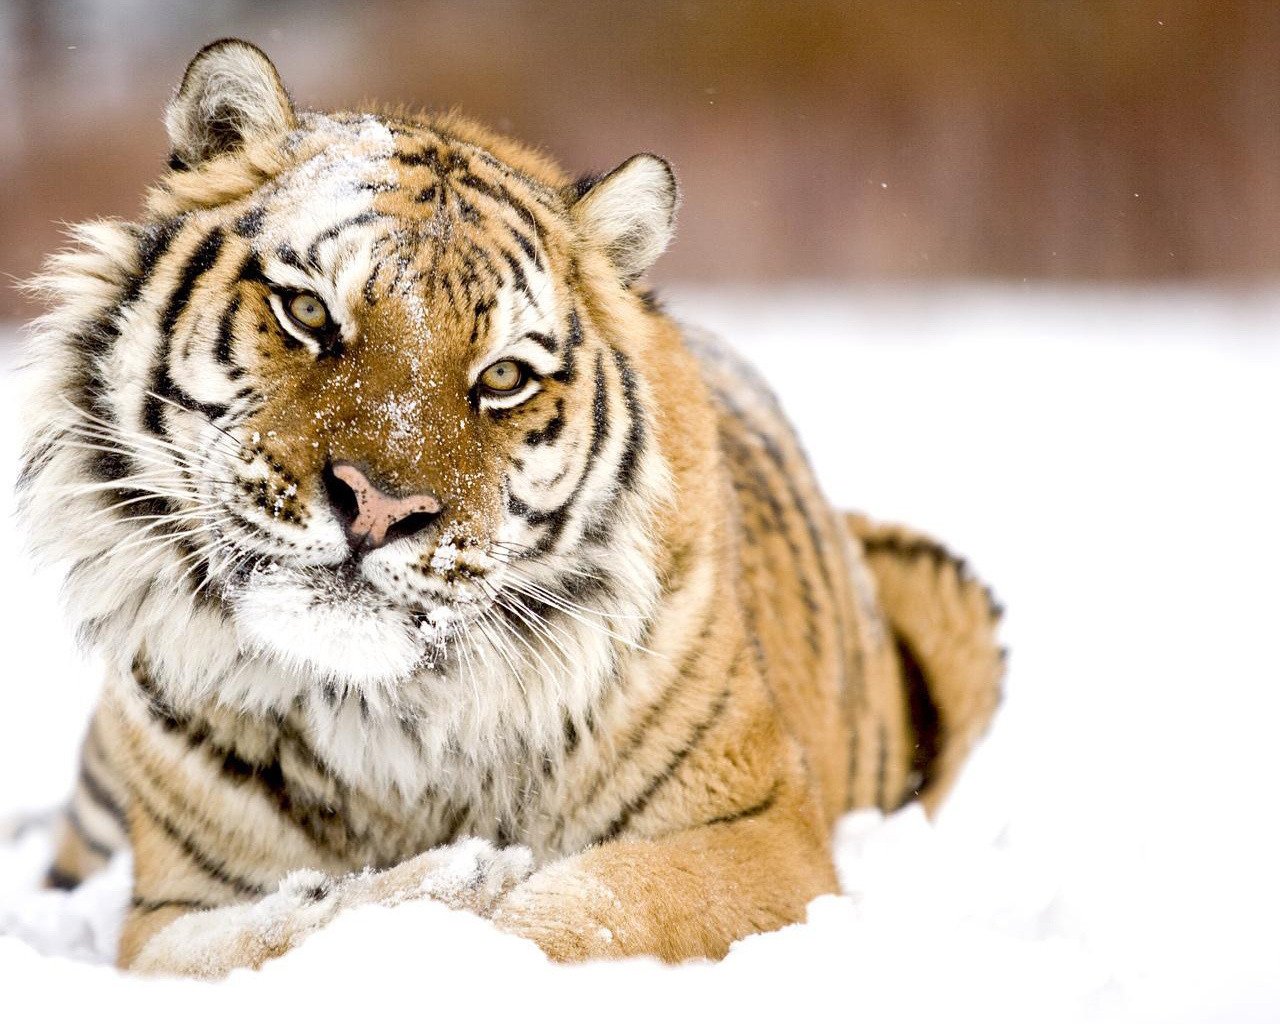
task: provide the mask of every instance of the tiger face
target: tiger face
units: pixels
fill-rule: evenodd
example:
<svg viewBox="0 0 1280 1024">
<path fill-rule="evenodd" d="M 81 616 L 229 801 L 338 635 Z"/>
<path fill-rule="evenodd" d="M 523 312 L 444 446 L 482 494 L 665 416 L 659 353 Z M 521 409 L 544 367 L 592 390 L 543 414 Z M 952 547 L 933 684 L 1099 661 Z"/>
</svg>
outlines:
<svg viewBox="0 0 1280 1024">
<path fill-rule="evenodd" d="M 119 296 L 97 323 L 107 339 L 66 387 L 77 419 L 63 427 L 83 450 L 78 465 L 114 529 L 110 544 L 155 552 L 168 569 L 165 584 L 199 596 L 232 624 L 242 649 L 294 671 L 350 685 L 387 684 L 457 661 L 454 641 L 466 634 L 549 630 L 544 611 L 581 612 L 592 588 L 607 596 L 661 498 L 663 472 L 626 324 L 646 314 L 633 284 L 670 238 L 677 193 L 670 169 L 656 157 L 637 156 L 600 180 L 573 185 L 539 157 L 455 118 L 421 120 L 376 114 L 330 115 L 295 111 L 268 59 L 246 43 L 210 46 L 193 64 L 168 113 L 173 169 L 151 197 L 149 223 L 133 229 Z"/>
</svg>

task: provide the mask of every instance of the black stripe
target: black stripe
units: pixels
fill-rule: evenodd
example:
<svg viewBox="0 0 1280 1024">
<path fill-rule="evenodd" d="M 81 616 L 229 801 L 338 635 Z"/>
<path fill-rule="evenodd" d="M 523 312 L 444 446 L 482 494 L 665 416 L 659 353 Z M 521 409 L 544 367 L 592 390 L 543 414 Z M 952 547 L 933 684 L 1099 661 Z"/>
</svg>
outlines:
<svg viewBox="0 0 1280 1024">
<path fill-rule="evenodd" d="M 894 639 L 900 664 L 912 744 L 911 771 L 906 792 L 900 797 L 899 807 L 918 797 L 934 781 L 937 759 L 943 747 L 942 723 L 938 708 L 932 697 L 926 676 L 914 651 L 905 638 L 895 632 Z"/>
<path fill-rule="evenodd" d="M 118 306 L 91 321 L 70 337 L 69 342 L 79 355 L 72 388 L 78 400 L 76 405 L 108 424 L 115 424 L 114 410 L 108 399 L 109 385 L 103 377 L 102 357 L 109 351 L 119 337 L 118 312 Z M 124 453 L 117 451 L 93 451 L 83 453 L 87 471 L 96 479 L 107 482 L 123 479 L 133 472 L 133 461 Z M 139 497 L 141 492 L 122 490 L 121 498 Z"/>
<path fill-rule="evenodd" d="M 244 895 L 251 896 L 260 896 L 266 894 L 267 888 L 231 873 L 225 864 L 197 846 L 193 837 L 183 832 L 165 816 L 139 797 L 139 801 L 147 814 L 186 855 L 199 868 L 210 877 Z"/>
<path fill-rule="evenodd" d="M 558 341 L 552 336 L 535 331 L 530 331 L 525 333 L 524 337 L 528 338 L 536 343 L 546 351 L 553 354 L 558 351 Z"/>
<path fill-rule="evenodd" d="M 65 871 L 56 865 L 50 865 L 44 876 L 44 884 L 46 888 L 64 891 L 70 891 L 75 889 L 82 883 L 83 879 Z"/>
<path fill-rule="evenodd" d="M 160 695 L 141 667 L 136 665 L 134 676 L 150 711 L 162 728 L 181 735 L 192 749 L 201 751 L 230 785 L 253 787 L 261 797 L 272 803 L 277 813 L 295 827 L 316 847 L 345 856 L 357 847 L 365 848 L 373 843 L 373 833 L 355 829 L 342 810 L 348 799 L 347 790 L 289 722 L 283 719 L 276 720 L 277 740 L 268 757 L 253 762 L 215 740 L 207 724 L 178 714 Z M 296 772 L 286 773 L 282 759 L 285 749 L 333 788 L 334 794 L 319 794 L 298 779 Z"/>
<path fill-rule="evenodd" d="M 270 285 L 262 266 L 261 260 L 256 252 L 250 252 L 245 258 L 236 276 L 237 282 L 250 282 L 266 286 Z"/>
<path fill-rule="evenodd" d="M 536 306 L 536 299 L 528 283 L 525 271 L 517 258 L 511 253 L 505 249 L 500 248 L 501 254 L 510 269 L 515 288 L 526 295 L 531 305 Z"/>
<path fill-rule="evenodd" d="M 184 265 L 177 284 L 171 294 L 161 321 L 161 342 L 151 371 L 150 390 L 143 403 L 142 418 L 144 427 L 155 436 L 167 437 L 163 414 L 164 398 L 169 399 L 187 408 L 201 412 L 212 420 L 226 413 L 226 406 L 199 403 L 177 387 L 172 380 L 168 365 L 172 349 L 172 336 L 178 320 L 188 305 L 192 294 L 201 277 L 215 265 L 222 250 L 225 238 L 223 230 L 216 226 L 198 243 Z"/>
<path fill-rule="evenodd" d="M 172 293 L 161 320 L 161 329 L 164 335 L 171 336 L 178 319 L 185 308 L 200 277 L 212 268 L 221 252 L 224 241 L 224 233 L 221 227 L 215 227 L 198 243 L 184 265 L 177 285 Z"/>
<path fill-rule="evenodd" d="M 702 823 L 704 827 L 709 826 L 731 824 L 763 815 L 775 805 L 780 789 L 780 783 L 776 781 L 769 793 L 759 802 L 746 808 L 713 818 Z"/>
<path fill-rule="evenodd" d="M 116 800 L 108 791 L 104 784 L 95 776 L 86 761 L 82 757 L 80 766 L 79 781 L 89 799 L 112 817 L 122 829 L 127 830 L 127 825 L 125 813 Z"/>
<path fill-rule="evenodd" d="M 70 431 L 60 429 L 52 440 L 45 440 L 24 449 L 20 457 L 19 468 L 15 489 L 19 494 L 28 489 L 35 478 L 50 462 L 58 449 L 59 443 L 70 435 Z"/>
<path fill-rule="evenodd" d="M 256 237 L 260 232 L 265 222 L 266 210 L 262 207 L 253 207 L 234 221 L 233 230 L 242 237 L 249 238 Z"/>
<path fill-rule="evenodd" d="M 766 522 L 770 532 L 780 537 L 787 546 L 792 566 L 802 567 L 804 563 L 800 542 L 774 489 L 762 474 L 758 461 L 758 450 L 731 432 L 727 423 L 722 423 L 720 432 L 721 440 L 734 470 L 733 484 L 746 509 L 748 499 L 754 499 L 768 515 Z M 818 623 L 822 616 L 815 597 L 809 573 L 799 568 L 789 576 L 798 589 L 798 597 L 805 611 L 804 630 L 806 644 L 816 658 L 821 648 L 818 632 Z M 821 554 L 815 550 L 814 558 L 821 563 Z M 742 427 L 741 421 L 733 421 Z"/>
<path fill-rule="evenodd" d="M 966 560 L 952 553 L 942 545 L 926 538 L 914 537 L 908 539 L 891 533 L 859 539 L 865 553 L 870 556 L 879 553 L 886 553 L 901 559 L 926 558 L 934 562 L 937 571 L 945 565 L 953 566 L 961 584 L 978 583 Z M 982 589 L 988 606 L 988 613 L 993 621 L 1000 621 L 1005 611 L 988 586 L 983 585 Z"/>
<path fill-rule="evenodd" d="M 877 754 L 875 803 L 877 807 L 887 808 L 886 792 L 887 788 L 888 737 L 887 728 L 884 722 L 880 722 L 877 728 L 878 753 Z"/>
<path fill-rule="evenodd" d="M 158 263 L 168 250 L 179 228 L 183 222 L 182 217 L 157 224 L 149 225 L 141 230 L 137 256 L 137 272 L 129 282 L 120 299 L 120 306 L 127 306 L 136 300 L 152 276 Z"/>
<path fill-rule="evenodd" d="M 394 160 L 406 166 L 430 166 L 438 172 L 446 170 L 436 146 L 431 144 L 416 152 L 410 152 L 396 151 L 393 156 Z M 457 166 L 457 157 L 451 153 L 451 167 Z"/>
<path fill-rule="evenodd" d="M 135 894 L 130 901 L 132 908 L 143 913 L 152 913 L 164 910 L 178 908 L 190 911 L 198 911 L 218 909 L 220 905 L 203 900 L 190 898 L 171 898 L 153 899 L 145 898 Z"/>
<path fill-rule="evenodd" d="M 647 312 L 656 315 L 664 315 L 666 311 L 662 303 L 653 289 L 633 289 L 643 304 Z"/>
<path fill-rule="evenodd" d="M 597 773 L 589 789 L 570 812 L 561 819 L 557 827 L 557 837 L 561 834 L 570 819 L 579 816 L 591 807 L 601 789 L 611 777 L 615 777 L 622 766 L 630 760 L 649 734 L 653 726 L 665 712 L 705 651 L 707 638 L 710 634 L 710 624 L 704 623 L 698 633 L 696 640 L 690 644 L 677 670 L 657 697 L 650 705 L 641 722 L 630 731 L 624 745 L 615 752 L 607 774 Z M 589 728 L 594 728 L 593 723 L 589 723 Z"/>
<path fill-rule="evenodd" d="M 512 205 L 512 198 L 506 188 L 501 183 L 486 181 L 478 177 L 473 173 L 469 172 L 452 180 L 454 184 L 463 186 L 501 205 Z"/>
<path fill-rule="evenodd" d="M 154 434 L 167 438 L 162 414 L 165 403 L 162 399 L 166 398 L 187 410 L 199 413 L 212 423 L 226 416 L 230 407 L 223 403 L 209 403 L 196 399 L 174 382 L 166 362 L 158 361 L 153 369 L 151 391 L 156 394 L 146 396 L 143 412 L 144 425 Z"/>
<path fill-rule="evenodd" d="M 592 406 L 592 431 L 583 469 L 573 490 L 564 503 L 554 509 L 545 511 L 533 510 L 524 515 L 525 520 L 532 526 L 547 525 L 548 529 L 538 541 L 536 548 L 544 552 L 552 550 L 560 538 L 598 460 L 599 454 L 609 435 L 608 398 L 602 353 L 597 353 L 595 372 L 595 383 Z"/>
<path fill-rule="evenodd" d="M 362 288 L 362 295 L 366 303 L 370 306 L 376 305 L 378 298 L 376 290 L 376 282 L 384 261 L 380 259 L 374 263 L 371 271 Z"/>
<path fill-rule="evenodd" d="M 481 298 L 474 303 L 472 326 L 469 339 L 469 344 L 474 347 L 481 340 L 488 328 L 490 313 L 496 303 L 493 298 Z"/>
<path fill-rule="evenodd" d="M 361 226 L 383 218 L 384 215 L 374 210 L 366 210 L 330 226 L 318 234 L 308 246 L 306 254 L 306 263 L 319 273 L 318 255 L 320 246 L 336 237 L 349 227 Z"/>
<path fill-rule="evenodd" d="M 563 399 L 557 398 L 555 402 L 555 411 L 553 416 L 543 427 L 529 431 L 525 436 L 524 441 L 526 445 L 537 446 L 554 443 L 560 435 L 566 423 Z"/>
<path fill-rule="evenodd" d="M 115 852 L 113 848 L 90 833 L 73 805 L 69 805 L 66 811 L 66 820 L 71 828 L 90 851 L 104 860 L 110 860 Z"/>
<path fill-rule="evenodd" d="M 711 728 L 724 712 L 727 705 L 730 691 L 726 685 L 707 716 L 698 724 L 686 742 L 672 757 L 662 771 L 652 777 L 643 792 L 625 804 L 621 812 L 596 842 L 608 842 L 618 837 L 636 815 L 642 814 L 656 793 L 673 777 L 690 754 L 701 742 Z"/>
<path fill-rule="evenodd" d="M 564 360 L 560 369 L 551 374 L 550 378 L 560 383 L 571 383 L 576 375 L 576 354 L 584 339 L 581 320 L 576 309 L 570 311 L 565 347 Z"/>
<path fill-rule="evenodd" d="M 542 270 L 541 260 L 538 251 L 531 240 L 521 232 L 508 224 L 508 230 L 512 237 L 526 257 L 534 262 L 536 269 Z"/>
<path fill-rule="evenodd" d="M 219 321 L 218 333 L 214 351 L 216 361 L 221 364 L 229 366 L 232 362 L 232 346 L 234 338 L 234 321 L 240 307 L 241 301 L 240 296 L 236 295 L 231 300 Z"/>
<path fill-rule="evenodd" d="M 627 357 L 616 347 L 613 352 L 622 384 L 624 402 L 629 418 L 629 429 L 619 463 L 618 476 L 619 485 L 624 490 L 629 490 L 632 486 L 637 466 L 645 445 L 645 426 L 639 398 L 639 389 L 636 376 Z"/>
<path fill-rule="evenodd" d="M 307 268 L 303 263 L 296 251 L 288 243 L 281 243 L 276 250 L 276 256 L 279 261 L 294 269 L 305 272 Z"/>
</svg>

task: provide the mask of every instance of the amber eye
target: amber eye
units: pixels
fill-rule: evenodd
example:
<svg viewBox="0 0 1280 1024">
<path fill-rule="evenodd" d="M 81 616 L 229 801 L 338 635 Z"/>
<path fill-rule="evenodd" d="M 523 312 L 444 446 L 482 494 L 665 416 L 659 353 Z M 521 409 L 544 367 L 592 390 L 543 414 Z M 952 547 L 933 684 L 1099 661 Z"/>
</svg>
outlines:
<svg viewBox="0 0 1280 1024">
<path fill-rule="evenodd" d="M 480 385 L 489 392 L 497 394 L 510 394 L 515 391 L 525 382 L 527 375 L 523 365 L 513 360 L 503 360 L 489 366 L 481 375 L 479 379 Z"/>
<path fill-rule="evenodd" d="M 288 299 L 285 308 L 290 317 L 300 326 L 309 331 L 316 332 L 325 330 L 331 324 L 328 310 L 318 296 L 308 292 L 299 292 Z"/>
</svg>

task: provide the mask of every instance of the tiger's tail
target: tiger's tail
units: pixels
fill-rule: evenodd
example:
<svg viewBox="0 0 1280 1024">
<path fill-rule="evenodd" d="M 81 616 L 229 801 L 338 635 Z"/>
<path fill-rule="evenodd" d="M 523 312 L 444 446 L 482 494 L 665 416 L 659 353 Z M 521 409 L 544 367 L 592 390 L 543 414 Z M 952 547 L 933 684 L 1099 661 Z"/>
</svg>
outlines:
<svg viewBox="0 0 1280 1024">
<path fill-rule="evenodd" d="M 861 544 L 896 651 L 903 696 L 908 785 L 904 800 L 918 799 L 932 815 L 954 783 L 968 754 L 988 727 L 1001 698 L 1006 653 L 996 639 L 1002 611 L 989 589 L 969 571 L 965 563 L 928 537 L 897 525 L 876 523 L 858 514 L 846 515 L 848 530 Z"/>
</svg>

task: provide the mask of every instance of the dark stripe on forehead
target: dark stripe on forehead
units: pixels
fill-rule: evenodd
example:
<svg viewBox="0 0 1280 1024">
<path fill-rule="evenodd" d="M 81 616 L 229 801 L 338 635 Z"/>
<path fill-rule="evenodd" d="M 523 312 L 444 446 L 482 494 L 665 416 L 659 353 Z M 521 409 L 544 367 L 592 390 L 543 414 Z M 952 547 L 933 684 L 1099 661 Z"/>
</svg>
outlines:
<svg viewBox="0 0 1280 1024">
<path fill-rule="evenodd" d="M 508 225 L 508 230 L 512 237 L 526 257 L 533 261 L 535 268 L 541 271 L 544 266 L 541 254 L 537 248 L 530 239 L 517 229 Z"/>
<path fill-rule="evenodd" d="M 265 221 L 266 211 L 261 207 L 254 207 L 236 219 L 233 223 L 233 230 L 240 236 L 246 238 L 256 237 L 260 233 Z"/>
<path fill-rule="evenodd" d="M 338 237 L 344 230 L 353 227 L 362 226 L 381 219 L 384 215 L 374 210 L 367 210 L 332 225 L 317 235 L 307 247 L 306 258 L 306 263 L 319 273 L 318 258 L 319 248 L 326 242 Z"/>
<path fill-rule="evenodd" d="M 571 383 L 576 375 L 576 361 L 577 351 L 583 341 L 583 335 L 581 319 L 576 309 L 572 309 L 569 315 L 568 333 L 566 339 L 564 360 L 560 369 L 549 376 L 558 383 Z"/>
<path fill-rule="evenodd" d="M 535 331 L 529 331 L 523 335 L 533 341 L 548 352 L 554 354 L 558 349 L 558 343 L 554 337 Z"/>
<path fill-rule="evenodd" d="M 524 269 L 517 258 L 507 250 L 502 249 L 501 253 L 510 270 L 514 287 L 528 298 L 530 304 L 536 306 L 536 300 L 529 286 Z"/>
<path fill-rule="evenodd" d="M 392 158 L 405 166 L 422 167 L 429 167 L 442 176 L 454 171 L 467 169 L 467 159 L 459 153 L 451 150 L 442 157 L 439 148 L 434 144 L 429 144 L 415 152 L 397 151 Z"/>
<path fill-rule="evenodd" d="M 500 183 L 487 181 L 478 177 L 473 173 L 467 173 L 456 179 L 454 183 L 461 185 L 500 204 L 507 205 L 512 205 L 512 198 L 506 188 Z"/>
<path fill-rule="evenodd" d="M 489 316 L 495 304 L 495 300 L 488 298 L 480 298 L 473 307 L 473 321 L 469 342 L 473 347 L 485 336 L 489 323 Z"/>
<path fill-rule="evenodd" d="M 297 270 L 305 272 L 307 268 L 303 263 L 297 252 L 288 243 L 281 243 L 276 250 L 276 257 L 283 263 Z"/>
</svg>

